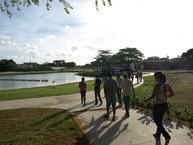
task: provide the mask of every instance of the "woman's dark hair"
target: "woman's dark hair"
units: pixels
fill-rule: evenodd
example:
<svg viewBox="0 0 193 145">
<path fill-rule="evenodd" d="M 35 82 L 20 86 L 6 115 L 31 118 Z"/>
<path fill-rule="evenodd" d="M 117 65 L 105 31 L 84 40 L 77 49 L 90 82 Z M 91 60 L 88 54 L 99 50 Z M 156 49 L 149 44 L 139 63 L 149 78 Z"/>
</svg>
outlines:
<svg viewBox="0 0 193 145">
<path fill-rule="evenodd" d="M 127 75 L 122 76 L 126 79 L 127 79 Z"/>
<path fill-rule="evenodd" d="M 110 73 L 109 72 L 107 76 L 110 78 L 112 77 L 112 74 Z"/>
<path fill-rule="evenodd" d="M 85 79 L 86 78 L 82 77 L 81 80 L 84 81 Z"/>
<path fill-rule="evenodd" d="M 162 83 L 165 83 L 166 81 L 166 76 L 161 72 L 155 72 L 154 75 L 154 77 L 159 79 Z"/>
</svg>

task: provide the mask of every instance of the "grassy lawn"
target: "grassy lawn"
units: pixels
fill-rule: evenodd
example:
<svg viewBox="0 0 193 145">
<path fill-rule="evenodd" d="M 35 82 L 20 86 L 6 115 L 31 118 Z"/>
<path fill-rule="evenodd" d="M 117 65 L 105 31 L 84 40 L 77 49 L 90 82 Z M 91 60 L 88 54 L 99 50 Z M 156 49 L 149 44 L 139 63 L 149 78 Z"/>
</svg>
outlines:
<svg viewBox="0 0 193 145">
<path fill-rule="evenodd" d="M 0 111 L 0 144 L 3 145 L 59 145 L 88 145 L 89 143 L 87 139 L 84 135 L 82 131 L 77 124 L 73 118 L 73 116 L 64 110 L 58 109 L 35 109 L 30 108 L 26 109 L 20 109 L 12 110 Z"/>
<path fill-rule="evenodd" d="M 169 97 L 169 102 L 171 102 L 171 114 L 175 116 L 176 116 L 176 111 L 181 112 L 180 115 L 183 118 L 187 118 L 191 115 L 188 115 L 188 113 L 192 115 L 193 115 L 193 88 L 193 72 L 191 71 L 165 71 L 164 73 L 166 74 L 167 80 L 167 81 L 171 86 L 174 92 L 175 96 L 170 98 Z M 143 99 L 149 97 L 151 94 L 155 83 L 154 78 L 153 76 L 149 76 L 144 78 L 144 84 L 136 89 L 136 98 L 137 96 L 142 103 Z"/>
<path fill-rule="evenodd" d="M 52 96 L 63 95 L 77 93 L 79 92 L 78 83 L 70 83 L 72 84 L 67 84 L 54 86 L 44 87 L 32 88 L 26 89 L 28 88 L 23 89 L 9 90 L 1 90 L 0 93 L 0 101 L 5 100 L 23 99 L 30 98 L 45 97 Z M 90 81 L 86 81 L 87 85 L 87 90 L 93 90 L 94 88 L 94 80 Z"/>
</svg>

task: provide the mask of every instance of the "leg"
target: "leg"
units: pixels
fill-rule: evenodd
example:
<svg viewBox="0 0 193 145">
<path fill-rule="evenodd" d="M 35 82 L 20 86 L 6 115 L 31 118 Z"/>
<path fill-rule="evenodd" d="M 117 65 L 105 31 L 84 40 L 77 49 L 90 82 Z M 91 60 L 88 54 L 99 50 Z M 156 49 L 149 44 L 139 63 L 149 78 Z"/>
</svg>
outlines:
<svg viewBox="0 0 193 145">
<path fill-rule="evenodd" d="M 109 116 L 109 110 L 110 106 L 110 102 L 107 98 L 106 105 L 106 110 L 107 112 L 106 117 L 108 120 Z"/>
<path fill-rule="evenodd" d="M 100 90 L 98 90 L 97 93 L 100 101 L 100 105 L 102 105 L 102 99 L 100 94 Z"/>
<path fill-rule="evenodd" d="M 113 116 L 112 121 L 115 121 L 116 109 L 116 97 L 113 97 L 115 98 L 111 100 L 113 112 Z"/>
<path fill-rule="evenodd" d="M 124 97 L 125 111 L 127 113 L 125 113 L 127 117 L 129 115 L 129 111 L 130 103 L 130 96 L 124 96 Z"/>
<path fill-rule="evenodd" d="M 95 88 L 94 92 L 95 94 L 95 105 L 99 104 L 98 103 L 97 94 L 97 90 Z"/>
<path fill-rule="evenodd" d="M 81 104 L 83 104 L 83 91 L 80 92 L 81 96 Z"/>
<path fill-rule="evenodd" d="M 119 103 L 119 105 L 122 105 L 121 98 L 121 89 L 119 87 L 117 90 L 117 95 Z"/>
<path fill-rule="evenodd" d="M 154 122 L 155 122 L 157 126 L 157 130 L 156 135 L 159 139 L 161 135 L 162 134 L 166 139 L 170 139 L 171 138 L 163 126 L 162 121 L 164 114 L 167 109 L 167 104 L 157 104 L 159 105 L 155 105 L 155 106 L 153 114 L 154 118 Z"/>
<path fill-rule="evenodd" d="M 86 92 L 85 90 L 83 95 L 84 99 L 83 97 L 84 105 L 86 105 Z"/>
</svg>

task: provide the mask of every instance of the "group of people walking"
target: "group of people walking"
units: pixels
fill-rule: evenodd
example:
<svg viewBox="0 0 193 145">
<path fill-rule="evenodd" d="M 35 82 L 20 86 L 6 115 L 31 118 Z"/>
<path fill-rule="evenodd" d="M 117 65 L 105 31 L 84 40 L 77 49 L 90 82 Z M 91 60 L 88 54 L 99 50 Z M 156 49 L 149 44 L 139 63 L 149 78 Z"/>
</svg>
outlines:
<svg viewBox="0 0 193 145">
<path fill-rule="evenodd" d="M 106 101 L 106 108 L 107 114 L 106 112 L 106 117 L 109 118 L 109 112 L 110 106 L 112 106 L 113 114 L 112 120 L 114 121 L 115 120 L 116 110 L 116 96 L 117 96 L 119 104 L 119 106 L 122 106 L 122 99 L 121 97 L 123 93 L 123 98 L 125 109 L 125 116 L 128 117 L 130 116 L 129 112 L 130 104 L 130 99 L 132 92 L 134 97 L 135 95 L 135 93 L 132 81 L 130 79 L 129 80 L 127 75 L 125 75 L 123 76 L 123 80 L 120 76 L 120 74 L 117 74 L 116 80 L 112 78 L 112 75 L 113 74 L 109 73 L 104 77 L 103 82 L 104 93 Z M 100 92 L 101 88 L 102 81 L 101 80 L 99 77 L 99 75 L 97 73 L 94 85 L 95 102 L 94 105 L 98 105 L 98 102 L 100 102 L 99 107 L 103 103 Z M 86 85 L 84 77 L 83 76 L 81 83 L 80 81 L 79 85 L 81 96 L 81 102 L 85 107 L 86 103 Z"/>
<path fill-rule="evenodd" d="M 112 121 L 115 121 L 116 109 L 116 96 L 117 96 L 119 104 L 119 106 L 122 106 L 122 101 L 121 94 L 123 95 L 123 99 L 125 110 L 125 116 L 128 117 L 130 116 L 129 112 L 130 104 L 130 99 L 132 95 L 135 96 L 135 92 L 132 81 L 130 79 L 129 80 L 127 75 L 123 75 L 123 80 L 120 76 L 120 74 L 117 74 L 116 79 L 113 79 L 111 73 L 109 73 L 103 80 L 104 93 L 106 101 L 106 110 L 107 112 L 105 116 L 107 118 L 109 118 L 109 111 L 111 104 L 112 106 L 113 114 Z M 174 94 L 169 84 L 166 83 L 166 76 L 161 72 L 156 72 L 155 71 L 154 76 L 156 83 L 153 90 L 152 95 L 148 98 L 143 101 L 147 101 L 154 100 L 153 117 L 155 123 L 157 127 L 156 133 L 152 134 L 154 138 L 160 140 L 161 134 L 164 136 L 165 140 L 165 145 L 166 145 L 170 142 L 171 137 L 168 133 L 163 126 L 162 121 L 164 114 L 167 110 L 168 105 L 167 102 L 167 98 L 170 97 L 174 96 Z M 99 104 L 98 103 L 98 99 L 100 102 L 99 106 L 103 103 L 101 98 L 100 91 L 100 87 L 102 83 L 102 82 L 98 75 L 96 75 L 95 84 L 94 82 L 95 101 L 95 105 Z M 79 86 L 81 94 L 81 104 L 82 102 L 84 106 L 86 102 L 86 85 L 84 77 L 83 77 L 81 83 L 80 81 Z"/>
</svg>

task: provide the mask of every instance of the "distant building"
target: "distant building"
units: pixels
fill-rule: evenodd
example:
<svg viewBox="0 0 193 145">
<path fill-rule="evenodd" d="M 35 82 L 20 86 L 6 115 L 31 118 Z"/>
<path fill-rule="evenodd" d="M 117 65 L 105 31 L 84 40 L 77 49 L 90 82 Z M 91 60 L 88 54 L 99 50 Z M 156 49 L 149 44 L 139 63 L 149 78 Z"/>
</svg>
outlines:
<svg viewBox="0 0 193 145">
<path fill-rule="evenodd" d="M 17 64 L 17 68 L 35 68 L 33 67 L 39 65 L 35 62 L 25 62 L 22 64 Z"/>
<path fill-rule="evenodd" d="M 57 66 L 64 66 L 66 62 L 64 61 L 66 60 L 57 60 L 53 61 L 53 64 Z"/>
<path fill-rule="evenodd" d="M 143 69 L 146 70 L 179 70 L 190 69 L 190 66 L 183 61 L 184 60 L 178 59 L 160 59 L 158 60 L 144 60 L 142 63 Z"/>
</svg>

